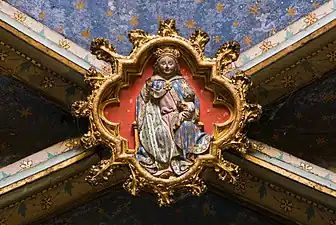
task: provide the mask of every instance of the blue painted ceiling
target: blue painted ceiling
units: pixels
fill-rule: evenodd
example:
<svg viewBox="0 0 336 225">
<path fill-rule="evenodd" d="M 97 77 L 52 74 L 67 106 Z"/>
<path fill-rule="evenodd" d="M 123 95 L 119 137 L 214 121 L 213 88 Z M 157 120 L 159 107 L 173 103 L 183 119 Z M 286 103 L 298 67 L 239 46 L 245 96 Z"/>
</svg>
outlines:
<svg viewBox="0 0 336 225">
<path fill-rule="evenodd" d="M 233 40 L 240 41 L 243 51 L 266 38 L 276 31 L 285 27 L 327 1 L 328 0 L 225 0 L 219 1 L 211 0 L 108 0 L 8 0 L 9 3 L 56 31 L 61 33 L 71 40 L 88 50 L 91 39 L 98 36 L 108 38 L 116 47 L 119 53 L 128 54 L 131 49 L 131 45 L 126 37 L 129 30 L 139 28 L 151 33 L 157 33 L 157 18 L 176 18 L 178 29 L 183 36 L 188 37 L 195 28 L 201 28 L 210 34 L 211 40 L 207 47 L 206 52 L 209 56 L 213 56 L 216 50 L 224 41 Z"/>
</svg>

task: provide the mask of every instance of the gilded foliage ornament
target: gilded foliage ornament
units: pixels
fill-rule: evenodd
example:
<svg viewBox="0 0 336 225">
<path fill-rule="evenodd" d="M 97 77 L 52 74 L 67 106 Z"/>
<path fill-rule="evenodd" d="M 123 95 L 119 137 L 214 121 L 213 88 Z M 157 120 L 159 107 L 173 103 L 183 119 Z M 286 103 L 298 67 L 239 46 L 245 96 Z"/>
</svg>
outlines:
<svg viewBox="0 0 336 225">
<path fill-rule="evenodd" d="M 249 122 L 258 119 L 261 113 L 261 106 L 247 102 L 246 96 L 251 85 L 250 79 L 242 72 L 237 72 L 232 78 L 228 78 L 224 75 L 231 69 L 230 65 L 239 58 L 239 44 L 234 41 L 223 44 L 217 52 L 216 58 L 211 59 L 204 56 L 205 46 L 209 40 L 208 34 L 201 30 L 196 30 L 191 36 L 189 40 L 178 35 L 175 20 L 160 20 L 158 35 L 151 35 L 139 29 L 129 32 L 129 38 L 133 45 L 133 50 L 129 56 L 123 56 L 116 53 L 114 48 L 106 39 L 98 38 L 93 40 L 91 48 L 92 53 L 101 59 L 111 64 L 112 70 L 111 75 L 104 75 L 93 69 L 89 69 L 84 79 L 91 89 L 91 93 L 86 100 L 73 103 L 72 108 L 73 115 L 79 117 L 87 117 L 90 123 L 88 131 L 81 139 L 82 145 L 87 148 L 100 144 L 110 149 L 111 158 L 102 160 L 92 167 L 86 180 L 94 185 L 98 185 L 107 180 L 120 165 L 128 165 L 130 172 L 130 176 L 123 187 L 134 196 L 141 190 L 152 192 L 156 194 L 160 205 L 167 205 L 173 202 L 174 192 L 181 190 L 188 191 L 195 195 L 199 195 L 207 189 L 202 177 L 202 173 L 206 167 L 214 168 L 220 179 L 229 182 L 235 182 L 239 173 L 239 167 L 223 158 L 222 151 L 231 149 L 243 154 L 252 146 L 245 134 L 245 125 Z M 135 146 L 133 150 L 129 146 L 129 140 L 121 135 L 120 128 L 125 125 L 106 119 L 104 108 L 111 104 L 118 107 L 120 90 L 129 88 L 131 77 L 141 76 L 149 59 L 154 59 L 153 75 L 147 79 L 143 87 L 136 97 L 135 120 L 132 127 L 134 132 Z M 195 90 L 190 86 L 180 70 L 179 60 L 184 60 L 195 78 L 200 77 L 205 81 L 205 89 L 211 91 L 213 95 L 212 105 L 227 109 L 230 113 L 229 120 L 213 123 L 213 132 L 204 132 L 200 114 L 202 106 Z"/>
</svg>

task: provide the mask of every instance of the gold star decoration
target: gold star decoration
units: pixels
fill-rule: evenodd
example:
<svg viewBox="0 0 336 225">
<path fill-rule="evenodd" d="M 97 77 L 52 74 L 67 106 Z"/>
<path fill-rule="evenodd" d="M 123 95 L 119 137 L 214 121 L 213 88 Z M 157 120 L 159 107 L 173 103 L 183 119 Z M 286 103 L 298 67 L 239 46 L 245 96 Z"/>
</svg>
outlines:
<svg viewBox="0 0 336 225">
<path fill-rule="evenodd" d="M 194 20 L 190 19 L 191 20 L 188 20 L 186 24 L 187 28 L 191 29 L 195 27 L 196 23 Z"/>
<path fill-rule="evenodd" d="M 274 46 L 272 45 L 271 41 L 263 41 L 259 47 L 262 51 L 263 53 L 266 52 Z"/>
<path fill-rule="evenodd" d="M 59 40 L 59 46 L 65 49 L 69 49 L 70 48 L 70 44 L 69 41 L 68 41 L 64 39 L 63 40 Z"/>
<path fill-rule="evenodd" d="M 221 40 L 222 39 L 218 36 L 214 36 L 216 37 L 214 39 L 216 43 L 219 43 Z"/>
<path fill-rule="evenodd" d="M 46 12 L 45 11 L 41 11 L 39 15 L 40 18 L 43 19 L 46 17 Z"/>
<path fill-rule="evenodd" d="M 287 13 L 289 16 L 293 16 L 297 13 L 296 12 L 295 8 L 291 7 L 287 9 Z"/>
<path fill-rule="evenodd" d="M 257 15 L 259 12 L 260 8 L 256 5 L 248 5 L 249 11 L 250 14 Z"/>
<path fill-rule="evenodd" d="M 217 12 L 221 13 L 221 11 L 222 13 L 224 9 L 224 5 L 223 4 L 219 2 L 218 4 L 217 2 L 216 8 Z"/>
<path fill-rule="evenodd" d="M 0 52 L 0 61 L 5 61 L 8 56 L 9 56 L 7 52 L 1 51 Z"/>
<path fill-rule="evenodd" d="M 43 210 L 47 210 L 53 206 L 54 204 L 53 198 L 50 196 L 46 196 L 42 198 L 40 202 L 41 208 Z"/>
<path fill-rule="evenodd" d="M 14 17 L 18 22 L 22 23 L 26 20 L 26 16 L 21 12 L 18 11 L 14 12 Z"/>
<path fill-rule="evenodd" d="M 328 58 L 330 62 L 332 62 L 336 63 L 336 51 L 331 51 L 333 52 L 329 52 L 327 55 Z"/>
<path fill-rule="evenodd" d="M 281 81 L 283 85 L 284 88 L 287 88 L 294 87 L 296 83 L 296 81 L 294 77 L 297 74 L 290 74 L 286 76 L 281 79 Z"/>
<path fill-rule="evenodd" d="M 20 164 L 20 168 L 23 169 L 27 169 L 32 167 L 33 165 L 33 161 L 31 160 L 23 160 Z"/>
<path fill-rule="evenodd" d="M 313 7 L 316 8 L 319 6 L 319 3 L 315 1 L 313 3 Z"/>
<path fill-rule="evenodd" d="M 280 203 L 280 207 L 283 211 L 287 212 L 291 212 L 293 208 L 293 203 L 290 201 L 286 199 L 281 199 Z"/>
<path fill-rule="evenodd" d="M 234 27 L 238 27 L 239 26 L 239 22 L 238 21 L 234 21 L 233 24 Z"/>
<path fill-rule="evenodd" d="M 110 17 L 114 14 L 113 13 L 111 10 L 108 10 L 106 13 L 107 16 Z"/>
<path fill-rule="evenodd" d="M 304 162 L 301 163 L 299 168 L 301 169 L 309 172 L 309 171 L 313 170 L 313 166 L 309 165 L 311 164 L 303 163 Z"/>
<path fill-rule="evenodd" d="M 248 35 L 249 36 L 244 36 L 243 41 L 246 45 L 250 46 L 251 45 L 253 41 L 252 42 L 252 37 Z"/>
<path fill-rule="evenodd" d="M 41 86 L 45 88 L 50 88 L 54 87 L 55 83 L 55 79 L 54 81 L 51 77 L 45 76 L 41 83 Z"/>
<path fill-rule="evenodd" d="M 27 119 L 28 117 L 32 115 L 32 111 L 31 113 L 30 108 L 23 108 L 20 110 L 17 111 L 19 112 L 21 117 Z"/>
<path fill-rule="evenodd" d="M 132 16 L 131 21 L 130 19 L 130 24 L 133 26 L 137 26 L 139 22 L 138 19 L 138 17 L 136 16 Z"/>
<path fill-rule="evenodd" d="M 305 17 L 304 22 L 305 22 L 307 26 L 309 26 L 313 24 L 317 21 L 317 17 L 315 13 L 310 13 Z"/>
<path fill-rule="evenodd" d="M 319 137 L 316 139 L 316 143 L 319 145 L 323 145 L 326 144 L 327 141 L 326 140 L 324 137 Z"/>
<path fill-rule="evenodd" d="M 75 6 L 77 10 L 78 9 L 83 9 L 85 7 L 85 3 L 84 0 L 78 0 Z"/>
<path fill-rule="evenodd" d="M 80 32 L 83 37 L 88 39 L 89 37 L 90 39 L 91 33 L 89 27 L 88 29 L 87 27 L 84 31 Z"/>
<path fill-rule="evenodd" d="M 126 38 L 122 35 L 120 35 L 116 38 L 120 41 L 122 41 Z"/>
<path fill-rule="evenodd" d="M 59 26 L 57 30 L 60 34 L 61 33 L 63 32 L 63 27 L 61 26 Z"/>
</svg>

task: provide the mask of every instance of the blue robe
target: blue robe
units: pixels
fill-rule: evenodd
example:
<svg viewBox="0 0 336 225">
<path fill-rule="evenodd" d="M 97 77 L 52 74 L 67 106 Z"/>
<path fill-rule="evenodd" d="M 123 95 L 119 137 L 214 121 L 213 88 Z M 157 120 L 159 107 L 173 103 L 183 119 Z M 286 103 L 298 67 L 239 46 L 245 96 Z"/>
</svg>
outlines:
<svg viewBox="0 0 336 225">
<path fill-rule="evenodd" d="M 208 150 L 211 142 L 211 135 L 203 132 L 199 129 L 198 124 L 200 108 L 200 104 L 198 99 L 193 90 L 182 76 L 176 76 L 168 80 L 163 79 L 159 76 L 152 76 L 152 87 L 150 92 L 146 91 L 146 84 L 137 98 L 136 107 L 136 120 L 139 134 L 140 144 L 137 154 L 137 158 L 150 172 L 154 173 L 162 169 L 167 169 L 170 165 L 175 173 L 181 173 L 181 165 L 191 165 L 187 158 L 188 154 L 202 154 Z M 189 118 L 183 121 L 179 116 L 182 111 L 188 109 L 181 109 L 181 104 L 183 107 L 185 102 L 194 107 Z"/>
</svg>

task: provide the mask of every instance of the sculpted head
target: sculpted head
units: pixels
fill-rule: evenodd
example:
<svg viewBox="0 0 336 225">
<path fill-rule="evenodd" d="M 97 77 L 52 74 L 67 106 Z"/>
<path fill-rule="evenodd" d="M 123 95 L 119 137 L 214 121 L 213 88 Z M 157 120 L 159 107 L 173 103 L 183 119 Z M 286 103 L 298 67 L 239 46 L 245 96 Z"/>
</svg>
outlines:
<svg viewBox="0 0 336 225">
<path fill-rule="evenodd" d="M 165 78 L 169 78 L 173 76 L 181 74 L 180 73 L 179 68 L 178 59 L 180 56 L 180 54 L 178 50 L 170 47 L 167 47 L 162 49 L 158 48 L 154 53 L 155 58 L 156 56 L 156 61 L 154 67 L 154 74 L 156 75 L 160 75 Z"/>
</svg>

